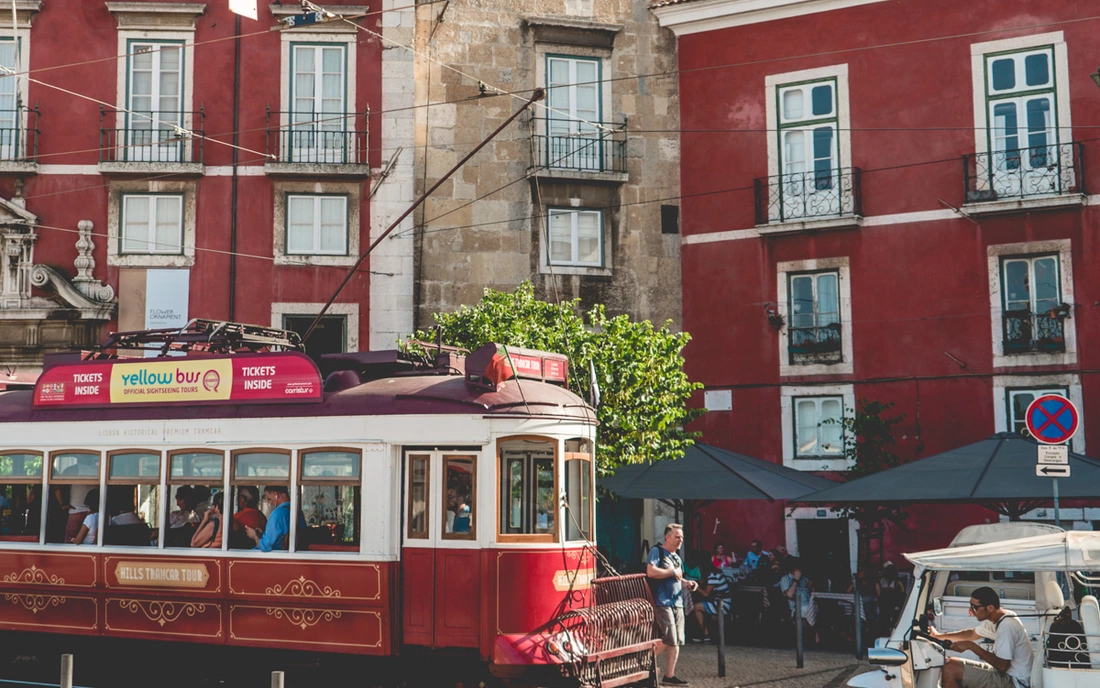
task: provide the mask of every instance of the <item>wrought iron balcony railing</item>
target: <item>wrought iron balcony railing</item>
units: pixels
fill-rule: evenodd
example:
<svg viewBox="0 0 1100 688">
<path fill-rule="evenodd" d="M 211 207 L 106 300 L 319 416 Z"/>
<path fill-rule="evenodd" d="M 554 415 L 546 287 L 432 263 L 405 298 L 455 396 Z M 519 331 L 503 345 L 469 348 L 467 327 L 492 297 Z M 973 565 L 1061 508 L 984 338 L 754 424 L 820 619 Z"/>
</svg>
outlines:
<svg viewBox="0 0 1100 688">
<path fill-rule="evenodd" d="M 292 164 L 368 165 L 368 122 L 369 112 L 357 113 L 283 112 L 273 111 L 268 108 L 266 118 L 266 153 L 274 156 L 277 163 Z"/>
<path fill-rule="evenodd" d="M 1084 159 L 1083 144 L 1075 142 L 965 155 L 963 161 L 966 203 L 978 203 L 1009 199 L 1024 199 L 1037 197 L 1085 193 L 1083 169 Z"/>
<path fill-rule="evenodd" d="M 33 109 L 22 106 L 12 110 L 0 110 L 0 161 L 7 162 L 37 162 L 38 133 L 37 127 L 39 112 L 37 105 Z"/>
<path fill-rule="evenodd" d="M 842 358 L 841 324 L 837 322 L 822 326 L 802 327 L 788 327 L 788 351 L 790 364 L 831 363 L 840 362 Z"/>
<path fill-rule="evenodd" d="M 1004 354 L 1028 353 L 1057 353 L 1065 351 L 1064 320 L 1068 315 L 1069 307 L 1064 305 L 1044 312 L 1034 314 L 1027 310 L 1004 311 L 1003 316 Z"/>
<path fill-rule="evenodd" d="M 860 168 L 851 167 L 799 172 L 754 179 L 756 225 L 861 216 Z"/>
<path fill-rule="evenodd" d="M 542 167 L 553 170 L 570 170 L 590 172 L 609 172 L 626 173 L 626 142 L 625 123 L 595 123 L 607 128 L 596 129 L 579 122 L 580 128 L 589 130 L 576 133 L 560 132 L 555 131 L 555 124 L 570 125 L 570 121 L 557 119 L 532 118 L 531 168 Z"/>
<path fill-rule="evenodd" d="M 174 164 L 203 163 L 203 131 L 204 113 L 201 107 L 199 111 L 156 112 L 112 110 L 100 107 L 100 131 L 99 162 L 104 163 L 129 163 Z"/>
</svg>

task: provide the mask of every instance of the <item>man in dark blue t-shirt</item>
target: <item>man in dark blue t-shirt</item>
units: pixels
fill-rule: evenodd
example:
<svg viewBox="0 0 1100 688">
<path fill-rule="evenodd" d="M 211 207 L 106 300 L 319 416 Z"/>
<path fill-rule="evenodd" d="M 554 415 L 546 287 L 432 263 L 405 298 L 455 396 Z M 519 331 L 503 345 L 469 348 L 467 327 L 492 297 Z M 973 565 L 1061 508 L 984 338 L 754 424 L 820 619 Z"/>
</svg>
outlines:
<svg viewBox="0 0 1100 688">
<path fill-rule="evenodd" d="M 661 643 L 658 647 L 657 654 L 667 650 L 665 675 L 662 681 L 662 685 L 687 686 L 688 682 L 674 675 L 680 647 L 685 644 L 683 590 L 685 584 L 689 590 L 697 589 L 697 582 L 683 579 L 683 563 L 676 553 L 685 541 L 681 524 L 670 524 L 665 528 L 663 545 L 657 545 L 650 550 L 646 560 L 646 572 L 648 577 L 657 583 L 654 598 L 656 620 L 661 632 Z"/>
</svg>

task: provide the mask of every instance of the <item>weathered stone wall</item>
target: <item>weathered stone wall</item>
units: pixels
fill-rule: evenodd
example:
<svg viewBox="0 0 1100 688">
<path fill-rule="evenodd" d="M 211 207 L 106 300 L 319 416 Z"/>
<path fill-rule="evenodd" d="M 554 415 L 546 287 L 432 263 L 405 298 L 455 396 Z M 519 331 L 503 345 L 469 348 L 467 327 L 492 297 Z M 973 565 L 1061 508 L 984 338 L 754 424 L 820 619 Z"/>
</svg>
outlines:
<svg viewBox="0 0 1100 688">
<path fill-rule="evenodd" d="M 603 122 L 627 123 L 627 171 L 625 175 L 591 175 L 592 179 L 526 178 L 532 163 L 532 133 L 541 129 L 524 114 L 432 195 L 415 216 L 416 317 L 418 326 L 431 325 L 431 314 L 478 301 L 485 287 L 508 290 L 530 278 L 544 299 L 581 298 L 583 304 L 606 303 L 610 312 L 680 324 L 679 234 L 661 234 L 661 204 L 678 206 L 679 190 L 679 152 L 675 41 L 671 32 L 660 28 L 641 0 L 454 0 L 440 14 L 442 4 L 424 5 L 417 9 L 416 103 L 436 103 L 416 110 L 416 183 L 418 193 L 429 186 L 495 128 L 545 80 L 540 66 L 548 53 L 602 58 Z M 556 270 L 545 265 L 545 208 L 554 207 L 605 207 L 604 269 Z M 517 96 L 480 96 L 479 80 L 489 88 L 517 92 Z M 546 109 L 535 107 L 532 115 L 544 119 Z"/>
</svg>

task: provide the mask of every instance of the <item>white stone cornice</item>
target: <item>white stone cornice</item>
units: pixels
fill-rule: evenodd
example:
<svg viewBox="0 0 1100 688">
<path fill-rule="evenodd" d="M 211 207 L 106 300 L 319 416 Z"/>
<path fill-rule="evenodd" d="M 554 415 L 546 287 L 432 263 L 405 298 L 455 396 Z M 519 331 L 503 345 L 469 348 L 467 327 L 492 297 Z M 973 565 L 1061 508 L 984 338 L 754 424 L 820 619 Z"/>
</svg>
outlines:
<svg viewBox="0 0 1100 688">
<path fill-rule="evenodd" d="M 25 29 L 30 28 L 34 15 L 41 10 L 42 6 L 41 0 L 16 0 L 15 4 L 16 14 L 17 28 Z M 11 2 L 4 2 L 0 7 L 0 27 L 9 28 L 12 26 L 12 21 Z"/>
<path fill-rule="evenodd" d="M 669 28 L 678 36 L 777 20 L 886 1 L 882 0 L 702 0 L 702 1 L 668 5 L 651 9 L 661 26 Z"/>
<path fill-rule="evenodd" d="M 191 3 L 175 2 L 161 3 L 139 2 L 105 2 L 108 11 L 115 15 L 120 29 L 139 30 L 153 30 L 180 29 L 194 31 L 196 21 L 205 11 L 206 3 Z"/>
</svg>

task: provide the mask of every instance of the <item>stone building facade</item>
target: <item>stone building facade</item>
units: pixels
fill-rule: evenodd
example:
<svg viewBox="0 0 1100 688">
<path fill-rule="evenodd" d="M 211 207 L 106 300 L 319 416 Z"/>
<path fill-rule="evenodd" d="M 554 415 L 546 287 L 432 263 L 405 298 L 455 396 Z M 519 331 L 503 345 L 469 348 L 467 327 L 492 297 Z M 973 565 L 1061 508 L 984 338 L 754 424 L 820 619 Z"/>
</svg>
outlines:
<svg viewBox="0 0 1100 688">
<path fill-rule="evenodd" d="M 414 247 L 417 326 L 430 326 L 432 314 L 479 301 L 483 288 L 509 290 L 530 278 L 540 297 L 555 300 L 579 297 L 584 307 L 603 302 L 611 312 L 680 325 L 678 106 L 674 34 L 659 27 L 644 3 L 636 0 L 466 0 L 417 8 L 416 115 L 416 189 L 423 192 L 524 103 L 535 87 L 548 88 L 548 98 L 522 115 L 435 192 L 415 215 Z"/>
</svg>

